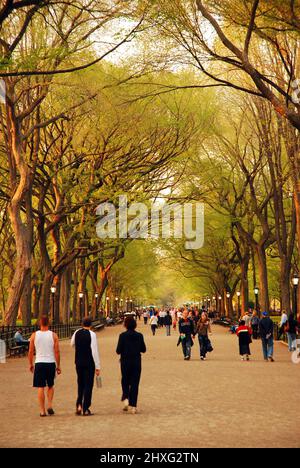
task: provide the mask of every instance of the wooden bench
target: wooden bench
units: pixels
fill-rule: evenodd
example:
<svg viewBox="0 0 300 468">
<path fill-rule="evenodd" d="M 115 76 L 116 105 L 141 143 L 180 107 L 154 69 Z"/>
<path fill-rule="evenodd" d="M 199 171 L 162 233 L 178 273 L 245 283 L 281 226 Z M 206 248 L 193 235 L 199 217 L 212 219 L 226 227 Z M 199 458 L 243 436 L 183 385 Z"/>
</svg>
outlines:
<svg viewBox="0 0 300 468">
<path fill-rule="evenodd" d="M 27 350 L 26 346 L 18 345 L 13 346 L 9 347 L 9 353 L 10 357 L 20 356 L 19 357 L 26 355 Z"/>
<path fill-rule="evenodd" d="M 106 326 L 102 323 L 103 324 L 98 324 L 93 327 L 93 328 L 96 332 L 99 331 L 105 327 Z"/>
</svg>

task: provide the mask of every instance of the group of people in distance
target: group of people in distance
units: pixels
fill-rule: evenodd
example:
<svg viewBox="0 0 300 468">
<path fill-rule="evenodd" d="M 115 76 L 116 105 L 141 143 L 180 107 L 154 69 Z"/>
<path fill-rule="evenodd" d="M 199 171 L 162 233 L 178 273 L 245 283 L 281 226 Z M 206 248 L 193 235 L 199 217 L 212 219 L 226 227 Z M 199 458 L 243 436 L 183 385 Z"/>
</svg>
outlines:
<svg viewBox="0 0 300 468">
<path fill-rule="evenodd" d="M 185 360 L 191 360 L 191 349 L 194 343 L 195 336 L 198 336 L 200 356 L 201 361 L 206 361 L 207 353 L 213 351 L 213 349 L 209 338 L 209 334 L 212 334 L 211 325 L 211 319 L 203 306 L 202 311 L 197 308 L 186 309 L 188 308 L 176 309 L 163 309 L 159 311 L 152 309 L 144 311 L 143 316 L 145 325 L 147 324 L 149 318 L 152 333 L 154 337 L 158 328 L 165 327 L 167 336 L 171 336 L 171 327 L 175 331 L 178 325 L 179 334 L 178 347 L 181 343 L 184 359 Z"/>
<path fill-rule="evenodd" d="M 254 313 L 248 312 L 239 320 L 239 326 L 235 328 L 236 333 L 239 339 L 239 348 L 242 361 L 243 360 L 249 361 L 251 353 L 250 350 L 250 345 L 252 342 L 252 338 L 255 339 L 261 338 L 264 361 L 269 362 L 274 362 L 274 323 L 267 312 L 262 312 L 262 318 L 260 319 L 256 311 L 252 311 Z M 279 340 L 283 333 L 287 333 L 289 351 L 293 352 L 297 350 L 297 334 L 300 330 L 300 320 L 295 319 L 293 312 L 288 317 L 285 311 L 283 310 L 279 327 Z"/>
</svg>

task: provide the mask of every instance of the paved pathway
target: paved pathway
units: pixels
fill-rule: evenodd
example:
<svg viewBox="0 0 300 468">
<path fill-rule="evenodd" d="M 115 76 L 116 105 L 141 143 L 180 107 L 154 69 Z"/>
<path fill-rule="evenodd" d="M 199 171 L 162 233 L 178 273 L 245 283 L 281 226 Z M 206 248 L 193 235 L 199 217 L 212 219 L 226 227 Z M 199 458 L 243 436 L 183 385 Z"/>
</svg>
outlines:
<svg viewBox="0 0 300 468">
<path fill-rule="evenodd" d="M 193 359 L 189 362 L 183 362 L 180 348 L 176 348 L 177 334 L 167 338 L 161 329 L 156 337 L 150 336 L 150 330 L 139 322 L 139 330 L 144 333 L 148 351 L 144 359 L 139 405 L 140 413 L 136 415 L 124 414 L 120 410 L 120 375 L 118 361 L 115 351 L 117 336 L 122 327 L 109 328 L 98 334 L 103 368 L 103 388 L 94 390 L 93 410 L 97 413 L 92 418 L 74 417 L 74 406 L 76 391 L 76 380 L 73 364 L 73 353 L 67 341 L 61 343 L 63 373 L 57 380 L 55 406 L 57 414 L 53 417 L 39 418 L 35 390 L 31 388 L 31 375 L 27 370 L 27 361 L 23 358 L 10 359 L 5 365 L 0 364 L 0 447 L 157 447 L 296 447 L 300 448 L 300 411 L 299 406 L 300 366 L 292 363 L 286 347 L 278 342 L 275 348 L 276 363 L 264 363 L 259 342 L 252 345 L 253 361 L 241 362 L 238 355 L 237 339 L 221 327 L 214 327 L 213 343 L 215 350 L 206 362 L 200 362 L 198 354 L 198 342 L 193 349 Z"/>
</svg>

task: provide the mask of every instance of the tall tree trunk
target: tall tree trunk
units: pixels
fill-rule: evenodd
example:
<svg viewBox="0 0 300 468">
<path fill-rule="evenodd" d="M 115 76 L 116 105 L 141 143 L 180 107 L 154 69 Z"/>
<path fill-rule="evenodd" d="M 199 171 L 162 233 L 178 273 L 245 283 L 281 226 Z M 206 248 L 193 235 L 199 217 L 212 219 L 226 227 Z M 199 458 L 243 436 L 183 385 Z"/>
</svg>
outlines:
<svg viewBox="0 0 300 468">
<path fill-rule="evenodd" d="M 260 290 L 259 296 L 260 308 L 264 311 L 268 312 L 270 308 L 269 297 L 268 277 L 267 262 L 265 248 L 261 244 L 257 244 L 256 248 L 256 252 L 258 263 L 259 284 Z"/>
<path fill-rule="evenodd" d="M 250 258 L 250 256 L 246 256 L 241 263 L 241 311 L 243 315 L 245 314 L 248 309 L 249 297 L 249 290 L 248 273 Z"/>
<path fill-rule="evenodd" d="M 60 320 L 63 324 L 69 322 L 70 317 L 71 301 L 71 289 L 72 275 L 73 265 L 71 264 L 66 267 L 61 276 L 61 280 L 60 299 L 59 304 L 60 316 Z"/>
<path fill-rule="evenodd" d="M 33 279 L 32 290 L 32 316 L 35 320 L 36 319 L 39 317 L 39 306 L 40 292 L 40 288 L 38 284 L 37 278 L 35 275 Z"/>
<path fill-rule="evenodd" d="M 281 301 L 282 309 L 287 310 L 285 311 L 289 314 L 291 310 L 291 295 L 290 282 L 291 270 L 292 266 L 290 261 L 285 257 L 281 257 L 280 268 L 280 281 Z"/>
<path fill-rule="evenodd" d="M 25 284 L 29 275 L 30 278 L 32 245 L 31 226 L 22 220 L 22 208 L 30 189 L 30 184 L 31 180 L 30 171 L 26 163 L 22 145 L 22 134 L 20 126 L 20 121 L 16 118 L 13 100 L 14 92 L 12 86 L 7 86 L 7 97 L 6 101 L 7 121 L 7 126 L 9 141 L 9 153 L 8 151 L 11 196 L 8 209 L 11 225 L 14 235 L 16 251 L 16 258 L 14 275 L 9 290 L 4 321 L 6 325 L 14 325 L 16 321 L 19 306 Z"/>
<path fill-rule="evenodd" d="M 31 309 L 31 270 L 30 272 L 27 276 L 25 281 L 23 291 L 20 302 L 20 311 L 22 319 L 22 322 L 23 326 L 30 326 L 31 324 L 31 316 L 32 318 Z"/>
</svg>

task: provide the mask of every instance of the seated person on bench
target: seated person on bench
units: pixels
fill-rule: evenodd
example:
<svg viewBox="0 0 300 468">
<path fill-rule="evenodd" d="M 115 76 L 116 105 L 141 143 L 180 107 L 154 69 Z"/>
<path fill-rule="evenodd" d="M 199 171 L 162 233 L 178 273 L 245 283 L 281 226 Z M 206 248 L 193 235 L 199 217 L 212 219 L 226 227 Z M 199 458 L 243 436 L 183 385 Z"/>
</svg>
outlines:
<svg viewBox="0 0 300 468">
<path fill-rule="evenodd" d="M 17 346 L 23 346 L 29 349 L 29 347 L 30 341 L 23 338 L 22 333 L 22 329 L 18 329 L 14 336 L 14 339 Z"/>
</svg>

